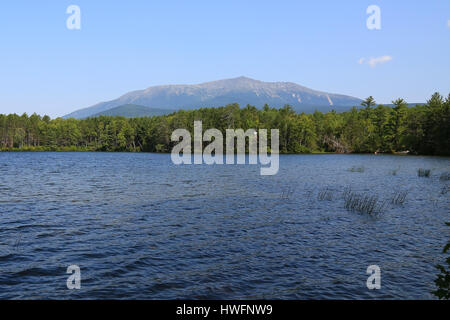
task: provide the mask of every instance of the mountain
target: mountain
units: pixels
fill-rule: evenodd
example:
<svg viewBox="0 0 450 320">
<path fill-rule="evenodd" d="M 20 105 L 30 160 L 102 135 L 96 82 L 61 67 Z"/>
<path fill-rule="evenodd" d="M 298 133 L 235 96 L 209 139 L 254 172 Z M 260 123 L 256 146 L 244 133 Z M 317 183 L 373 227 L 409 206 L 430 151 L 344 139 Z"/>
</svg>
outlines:
<svg viewBox="0 0 450 320">
<path fill-rule="evenodd" d="M 407 103 L 407 106 L 411 108 L 412 107 L 414 107 L 420 105 L 422 106 L 426 104 L 425 102 L 421 102 L 417 103 Z M 393 108 L 394 107 L 396 106 L 393 104 L 379 104 L 377 105 L 382 105 Z"/>
<path fill-rule="evenodd" d="M 333 109 L 337 111 L 344 111 L 353 106 L 358 106 L 362 100 L 354 97 L 317 91 L 289 82 L 264 82 L 244 77 L 235 78 L 193 85 L 175 85 L 153 86 L 143 90 L 129 92 L 115 100 L 100 103 L 88 108 L 82 109 L 69 114 L 64 118 L 86 118 L 117 107 L 130 104 L 162 109 L 194 109 L 202 107 L 218 107 L 233 103 L 237 103 L 242 106 L 251 105 L 261 107 L 265 104 L 279 108 L 287 104 L 291 105 L 297 112 L 311 112 L 316 109 L 325 112 Z"/>
<path fill-rule="evenodd" d="M 131 104 L 127 104 L 110 109 L 96 114 L 90 117 L 96 117 L 104 115 L 105 116 L 121 116 L 129 118 L 144 117 L 149 117 L 170 114 L 176 110 L 162 109 L 152 108 L 144 106 Z"/>
</svg>

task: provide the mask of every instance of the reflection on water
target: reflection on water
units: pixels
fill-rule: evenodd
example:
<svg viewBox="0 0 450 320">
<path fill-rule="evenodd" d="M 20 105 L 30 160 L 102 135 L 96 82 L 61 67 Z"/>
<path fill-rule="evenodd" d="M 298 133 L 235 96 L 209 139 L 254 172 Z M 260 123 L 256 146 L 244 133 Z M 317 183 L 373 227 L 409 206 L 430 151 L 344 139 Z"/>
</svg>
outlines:
<svg viewBox="0 0 450 320">
<path fill-rule="evenodd" d="M 358 155 L 296 155 L 280 157 L 280 173 L 275 176 L 260 176 L 258 166 L 173 166 L 168 155 L 146 154 L 70 153 L 0 153 L 0 298 L 83 298 L 171 299 L 176 298 L 205 299 L 262 298 L 302 299 L 430 298 L 437 272 L 433 265 L 443 260 L 442 249 L 450 235 L 444 223 L 450 216 L 448 187 L 448 181 L 439 181 L 439 175 L 449 170 L 450 158 Z M 391 199 L 397 190 L 408 193 L 403 204 L 389 203 L 381 216 L 375 219 L 367 215 L 345 210 L 343 195 L 345 188 L 364 194 L 378 195 L 380 199 Z M 67 268 L 70 264 L 81 266 L 82 288 L 78 291 L 71 291 L 66 288 Z M 368 265 L 380 265 L 382 272 L 382 289 L 370 292 L 366 286 Z M 418 168 L 432 169 L 431 178 L 418 178 Z"/>
</svg>

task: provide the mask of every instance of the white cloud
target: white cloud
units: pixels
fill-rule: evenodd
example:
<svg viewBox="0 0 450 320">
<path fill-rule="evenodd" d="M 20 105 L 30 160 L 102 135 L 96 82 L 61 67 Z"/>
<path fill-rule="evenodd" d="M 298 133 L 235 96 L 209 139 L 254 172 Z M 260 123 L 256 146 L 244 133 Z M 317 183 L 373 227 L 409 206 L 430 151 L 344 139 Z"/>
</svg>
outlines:
<svg viewBox="0 0 450 320">
<path fill-rule="evenodd" d="M 378 64 L 382 64 L 391 61 L 393 58 L 390 56 L 380 56 L 382 57 L 371 58 L 369 59 L 368 64 L 373 68 Z"/>
<path fill-rule="evenodd" d="M 378 64 L 382 64 L 390 61 L 394 59 L 392 58 L 394 57 L 386 55 L 384 56 L 378 57 L 366 59 L 367 58 L 361 58 L 358 60 L 358 64 L 363 65 L 361 64 L 367 63 L 370 67 L 374 68 Z"/>
</svg>

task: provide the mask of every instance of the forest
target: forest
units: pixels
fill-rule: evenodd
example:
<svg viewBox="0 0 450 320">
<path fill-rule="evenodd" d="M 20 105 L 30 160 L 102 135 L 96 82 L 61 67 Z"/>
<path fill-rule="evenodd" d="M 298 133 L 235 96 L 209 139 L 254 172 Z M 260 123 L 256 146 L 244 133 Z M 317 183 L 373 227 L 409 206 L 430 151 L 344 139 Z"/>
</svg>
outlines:
<svg viewBox="0 0 450 320">
<path fill-rule="evenodd" d="M 134 118 L 101 116 L 79 120 L 58 118 L 53 120 L 48 116 L 18 114 L 0 115 L 0 151 L 91 151 L 114 152 L 169 152 L 177 142 L 171 142 L 171 134 L 175 129 L 184 128 L 193 133 L 194 120 L 203 121 L 203 129 L 216 128 L 225 133 L 225 129 L 280 129 L 280 153 L 386 153 L 407 152 L 411 154 L 432 155 L 450 155 L 450 93 L 446 98 L 435 92 L 426 104 L 411 107 L 402 99 L 394 100 L 392 106 L 378 105 L 371 96 L 363 101 L 360 108 L 353 107 L 348 112 L 340 113 L 333 111 L 326 113 L 316 112 L 312 114 L 296 113 L 289 105 L 279 109 L 272 108 L 266 105 L 261 109 L 249 105 L 242 108 L 236 103 L 217 108 L 205 108 L 188 111 L 181 110 L 168 115 L 150 117 Z"/>
</svg>

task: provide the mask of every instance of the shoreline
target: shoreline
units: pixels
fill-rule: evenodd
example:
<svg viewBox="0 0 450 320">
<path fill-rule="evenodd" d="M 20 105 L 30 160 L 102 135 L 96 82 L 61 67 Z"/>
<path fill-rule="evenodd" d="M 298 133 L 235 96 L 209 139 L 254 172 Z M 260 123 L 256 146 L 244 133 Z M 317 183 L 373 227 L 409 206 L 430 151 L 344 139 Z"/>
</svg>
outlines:
<svg viewBox="0 0 450 320">
<path fill-rule="evenodd" d="M 172 153 L 166 152 L 158 152 L 136 151 L 108 151 L 86 150 L 73 150 L 70 148 L 65 149 L 47 150 L 32 150 L 16 149 L 0 150 L 0 154 L 3 153 L 97 153 L 120 154 L 154 154 L 169 155 Z M 414 157 L 431 157 L 450 158 L 450 155 L 418 154 L 410 153 L 406 154 L 397 152 L 398 153 L 347 153 L 325 152 L 298 153 L 286 153 L 280 152 L 279 155 L 287 156 L 292 155 L 350 155 L 363 155 L 384 156 L 388 156 L 405 157 L 409 156 Z"/>
</svg>

